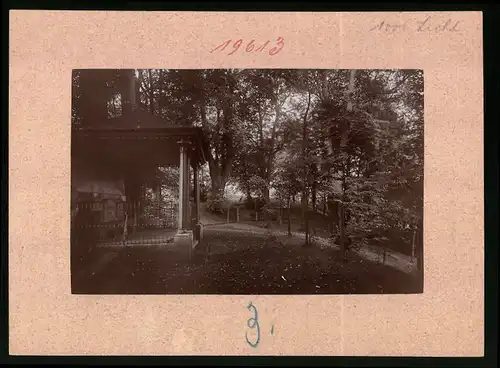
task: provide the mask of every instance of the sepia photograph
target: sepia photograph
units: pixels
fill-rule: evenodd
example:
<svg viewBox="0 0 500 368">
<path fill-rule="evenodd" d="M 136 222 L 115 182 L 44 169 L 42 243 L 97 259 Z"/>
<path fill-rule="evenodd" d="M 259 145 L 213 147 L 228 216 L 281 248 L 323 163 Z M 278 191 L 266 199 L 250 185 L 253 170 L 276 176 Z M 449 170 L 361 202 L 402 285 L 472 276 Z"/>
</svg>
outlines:
<svg viewBox="0 0 500 368">
<path fill-rule="evenodd" d="M 72 75 L 71 136 L 71 186 L 70 231 L 71 285 L 73 294 L 219 294 L 223 295 L 364 294 L 414 294 L 423 292 L 424 88 L 423 70 L 406 69 L 74 69 Z"/>
</svg>

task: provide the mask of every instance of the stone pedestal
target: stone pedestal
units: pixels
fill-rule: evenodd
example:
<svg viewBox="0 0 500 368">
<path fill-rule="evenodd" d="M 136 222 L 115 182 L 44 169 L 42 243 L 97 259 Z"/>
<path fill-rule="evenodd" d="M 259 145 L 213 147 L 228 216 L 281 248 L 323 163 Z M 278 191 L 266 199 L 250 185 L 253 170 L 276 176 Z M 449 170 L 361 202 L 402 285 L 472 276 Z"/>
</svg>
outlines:
<svg viewBox="0 0 500 368">
<path fill-rule="evenodd" d="M 192 256 L 193 251 L 194 241 L 193 232 L 189 230 L 184 230 L 178 232 L 174 237 L 174 243 L 175 251 L 187 259 L 190 260 Z"/>
<path fill-rule="evenodd" d="M 195 242 L 197 241 L 201 241 L 203 237 L 203 227 L 201 223 L 197 223 L 194 228 L 194 236 Z"/>
</svg>

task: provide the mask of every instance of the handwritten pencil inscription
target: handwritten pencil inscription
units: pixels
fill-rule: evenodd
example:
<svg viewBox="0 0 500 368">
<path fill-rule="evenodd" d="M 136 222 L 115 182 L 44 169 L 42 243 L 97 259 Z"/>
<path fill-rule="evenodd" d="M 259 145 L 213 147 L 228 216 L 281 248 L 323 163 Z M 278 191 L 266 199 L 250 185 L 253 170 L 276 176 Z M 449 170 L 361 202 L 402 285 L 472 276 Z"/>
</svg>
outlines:
<svg viewBox="0 0 500 368">
<path fill-rule="evenodd" d="M 395 33 L 409 31 L 413 31 L 421 33 L 455 33 L 460 31 L 460 21 L 454 20 L 450 18 L 445 19 L 429 16 L 428 17 L 412 22 L 390 22 L 383 20 L 376 23 L 370 27 L 370 31 L 374 32 Z"/>
</svg>

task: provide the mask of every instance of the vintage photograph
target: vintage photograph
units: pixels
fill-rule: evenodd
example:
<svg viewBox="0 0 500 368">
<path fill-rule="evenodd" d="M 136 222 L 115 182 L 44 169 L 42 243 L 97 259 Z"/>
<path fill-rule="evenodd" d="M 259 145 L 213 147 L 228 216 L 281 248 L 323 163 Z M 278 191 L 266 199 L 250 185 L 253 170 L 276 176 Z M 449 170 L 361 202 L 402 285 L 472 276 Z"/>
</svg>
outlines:
<svg viewBox="0 0 500 368">
<path fill-rule="evenodd" d="M 75 69 L 72 74 L 70 251 L 72 294 L 403 294 L 423 292 L 424 79 L 422 70 L 398 69 Z"/>
</svg>

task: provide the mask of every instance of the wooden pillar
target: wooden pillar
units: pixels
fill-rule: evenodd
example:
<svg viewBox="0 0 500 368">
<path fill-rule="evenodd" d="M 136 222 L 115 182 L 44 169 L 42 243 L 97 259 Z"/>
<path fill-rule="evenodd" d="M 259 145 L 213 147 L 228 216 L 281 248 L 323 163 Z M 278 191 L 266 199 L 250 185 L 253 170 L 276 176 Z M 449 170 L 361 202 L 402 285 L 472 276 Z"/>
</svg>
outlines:
<svg viewBox="0 0 500 368">
<path fill-rule="evenodd" d="M 184 190 L 184 169 L 185 153 L 185 149 L 186 149 L 181 143 L 180 148 L 180 152 L 179 175 L 179 182 L 178 215 L 177 213 L 178 221 L 178 230 L 182 230 L 183 228 L 183 218 Z"/>
<path fill-rule="evenodd" d="M 183 229 L 191 229 L 191 195 L 190 191 L 191 185 L 190 167 L 191 169 L 190 160 L 190 150 L 186 149 L 186 156 L 184 174 L 184 202 L 183 206 L 184 210 L 184 222 Z"/>
<path fill-rule="evenodd" d="M 193 168 L 194 183 L 195 211 L 196 223 L 199 223 L 200 219 L 200 188 L 199 171 L 198 164 L 195 164 Z"/>
<path fill-rule="evenodd" d="M 189 163 L 189 150 L 188 146 L 189 142 L 183 141 L 182 140 L 179 142 L 180 146 L 180 153 L 179 176 L 179 198 L 178 229 L 181 230 L 189 229 L 189 217 L 190 213 L 189 208 L 189 200 L 190 195 L 189 190 L 190 186 Z"/>
</svg>

